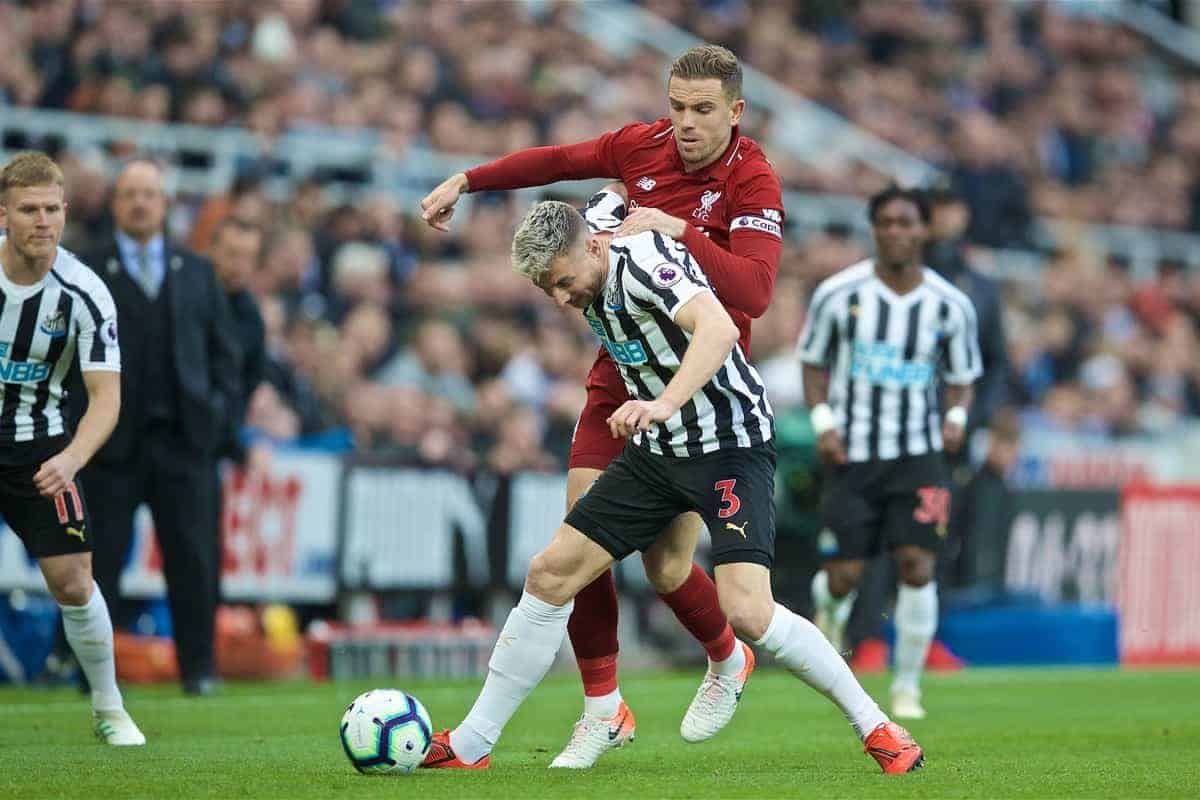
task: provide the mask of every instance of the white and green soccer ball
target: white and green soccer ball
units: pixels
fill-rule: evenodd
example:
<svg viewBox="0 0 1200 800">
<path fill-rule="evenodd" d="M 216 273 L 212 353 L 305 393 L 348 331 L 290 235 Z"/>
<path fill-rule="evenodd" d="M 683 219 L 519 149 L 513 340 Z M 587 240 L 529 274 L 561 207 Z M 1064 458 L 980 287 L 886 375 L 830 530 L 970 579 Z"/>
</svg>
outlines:
<svg viewBox="0 0 1200 800">
<path fill-rule="evenodd" d="M 417 699 L 401 691 L 393 689 L 376 689 L 361 694 L 346 709 L 340 725 L 340 741 L 347 756 L 355 769 L 364 774 L 409 774 L 421 764 L 430 747 L 432 739 L 432 728 L 429 714 Z"/>
</svg>

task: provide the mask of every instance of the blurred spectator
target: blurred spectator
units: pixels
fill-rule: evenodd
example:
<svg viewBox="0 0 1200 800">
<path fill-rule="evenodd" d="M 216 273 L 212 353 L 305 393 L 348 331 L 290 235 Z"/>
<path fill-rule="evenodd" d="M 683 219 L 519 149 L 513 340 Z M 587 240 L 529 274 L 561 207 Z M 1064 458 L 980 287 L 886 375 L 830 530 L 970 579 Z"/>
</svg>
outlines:
<svg viewBox="0 0 1200 800">
<path fill-rule="evenodd" d="M 1014 248 L 1025 246 L 1029 239 L 1030 211 L 1027 204 L 1027 193 L 1024 181 L 1012 162 L 1012 150 L 1005 131 L 984 112 L 972 111 L 956 122 L 951 145 L 956 159 L 950 170 L 955 188 L 969 211 L 966 235 L 972 241 L 989 247 Z"/>
<path fill-rule="evenodd" d="M 240 354 L 224 290 L 218 283 L 210 265 L 166 237 L 165 226 L 167 204 L 164 169 L 152 160 L 138 159 L 129 162 L 117 177 L 111 206 L 116 229 L 102 250 L 84 255 L 108 286 L 116 303 L 122 359 L 122 407 L 115 430 L 80 476 L 91 501 L 91 520 L 96 531 L 95 574 L 116 620 L 127 623 L 118 582 L 129 550 L 135 510 L 143 503 L 149 504 L 162 557 L 181 679 L 186 693 L 206 696 L 214 691 L 214 630 L 218 588 L 219 507 L 217 457 L 241 420 Z"/>
<path fill-rule="evenodd" d="M 1004 591 L 1005 544 L 1008 539 L 1010 493 L 1007 478 L 1017 461 L 1021 427 L 1018 417 L 1011 409 L 1000 409 L 989 419 L 983 463 L 965 483 L 956 479 L 951 525 L 939 565 L 939 582 L 946 586 L 967 586 L 984 587 L 996 593 Z"/>
<path fill-rule="evenodd" d="M 213 234 L 210 255 L 217 278 L 227 297 L 233 327 L 230 333 L 239 344 L 242 356 L 241 366 L 240 397 L 236 408 L 229 411 L 237 422 L 229 431 L 229 436 L 220 453 L 240 463 L 245 463 L 246 451 L 238 434 L 251 398 L 263 380 L 266 366 L 266 348 L 264 323 L 255 300 L 248 290 L 251 279 L 257 268 L 261 253 L 263 235 L 261 229 L 236 217 L 230 217 L 220 223 Z"/>
<path fill-rule="evenodd" d="M 973 302 L 978 322 L 978 336 L 984 371 L 983 376 L 977 381 L 968 424 L 968 432 L 987 423 L 993 413 L 1007 403 L 1008 371 L 1007 341 L 1004 330 L 1002 305 L 998 286 L 990 278 L 969 267 L 966 236 L 970 226 L 971 210 L 963 199 L 952 191 L 941 190 L 929 192 L 931 214 L 930 237 L 926 252 L 926 263 L 965 293 Z"/>
<path fill-rule="evenodd" d="M 412 386 L 432 396 L 446 399 L 462 412 L 469 413 L 474 405 L 474 391 L 467 377 L 470 368 L 468 355 L 461 336 L 455 327 L 444 321 L 434 319 L 423 322 L 417 328 L 412 346 L 399 354 L 380 369 L 378 378 L 383 384 Z"/>
</svg>

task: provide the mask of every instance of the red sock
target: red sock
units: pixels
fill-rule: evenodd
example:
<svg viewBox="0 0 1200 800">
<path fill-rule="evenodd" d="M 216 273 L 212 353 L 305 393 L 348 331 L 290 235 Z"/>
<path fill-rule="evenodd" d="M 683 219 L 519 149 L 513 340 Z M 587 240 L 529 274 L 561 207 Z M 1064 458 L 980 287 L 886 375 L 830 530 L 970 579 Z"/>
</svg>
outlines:
<svg viewBox="0 0 1200 800">
<path fill-rule="evenodd" d="M 586 696 L 603 696 L 617 690 L 617 665 L 618 643 L 617 639 L 618 605 L 613 573 L 609 569 L 576 595 L 574 608 L 568 622 L 568 632 L 581 674 Z"/>
<path fill-rule="evenodd" d="M 681 586 L 674 591 L 660 597 L 672 610 L 683 625 L 703 646 L 712 661 L 723 661 L 731 655 L 736 641 L 733 631 L 725 615 L 721 609 L 715 584 L 708 574 L 697 565 L 693 564 L 691 573 Z"/>
</svg>

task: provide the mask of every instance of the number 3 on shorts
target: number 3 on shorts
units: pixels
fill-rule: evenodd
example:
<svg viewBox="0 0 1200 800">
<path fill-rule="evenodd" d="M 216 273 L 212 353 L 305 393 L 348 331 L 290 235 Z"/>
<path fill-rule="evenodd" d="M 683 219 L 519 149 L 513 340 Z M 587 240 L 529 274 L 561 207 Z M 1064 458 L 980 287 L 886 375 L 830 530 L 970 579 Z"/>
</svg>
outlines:
<svg viewBox="0 0 1200 800">
<path fill-rule="evenodd" d="M 736 479 L 718 480 L 714 485 L 715 490 L 722 492 L 721 499 L 722 503 L 727 504 L 718 510 L 718 517 L 723 519 L 735 516 L 740 509 L 741 501 L 733 491 L 736 485 Z"/>
</svg>

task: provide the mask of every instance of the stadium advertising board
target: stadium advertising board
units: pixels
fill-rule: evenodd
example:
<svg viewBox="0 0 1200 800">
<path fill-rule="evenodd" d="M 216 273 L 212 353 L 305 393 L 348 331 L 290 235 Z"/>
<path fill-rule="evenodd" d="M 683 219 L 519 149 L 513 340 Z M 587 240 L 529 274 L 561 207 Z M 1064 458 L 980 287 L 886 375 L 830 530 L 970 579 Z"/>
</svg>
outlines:
<svg viewBox="0 0 1200 800">
<path fill-rule="evenodd" d="M 1011 476 L 1014 485 L 1023 488 L 1093 489 L 1116 488 L 1135 482 L 1156 481 L 1161 482 L 1200 481 L 1200 461 L 1190 455 L 1200 451 L 1200 425 L 1187 425 L 1173 432 L 1170 444 L 1164 444 L 1163 439 L 1141 438 L 1114 441 L 1093 436 L 1069 434 L 1040 434 L 1022 440 L 1020 456 Z"/>
<path fill-rule="evenodd" d="M 1200 485 L 1178 486 L 1159 486 L 1136 484 L 1126 488 L 1122 496 L 1122 513 L 1124 532 L 1121 542 L 1117 600 L 1120 617 L 1120 651 L 1122 663 L 1200 663 L 1200 556 Z"/>
<path fill-rule="evenodd" d="M 267 474 L 250 476 L 239 470 L 230 470 L 224 476 L 222 584 L 223 598 L 233 601 L 282 600 L 296 602 L 329 602 L 335 598 L 339 479 L 341 474 L 340 459 L 326 454 L 277 453 Z M 131 558 L 122 578 L 122 592 L 131 596 L 158 596 L 164 592 L 161 553 L 156 543 L 149 511 L 144 507 L 137 512 Z"/>
<path fill-rule="evenodd" d="M 1116 491 L 1103 490 L 1081 491 L 1028 490 L 1015 493 L 1005 559 L 1005 587 L 1008 591 L 1035 594 L 1047 603 L 1071 602 L 1111 604 L 1115 602 L 1118 541 L 1120 537 L 1119 496 Z"/>
</svg>

